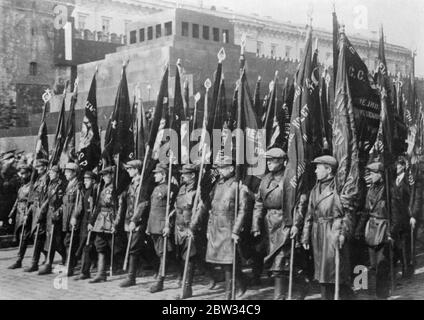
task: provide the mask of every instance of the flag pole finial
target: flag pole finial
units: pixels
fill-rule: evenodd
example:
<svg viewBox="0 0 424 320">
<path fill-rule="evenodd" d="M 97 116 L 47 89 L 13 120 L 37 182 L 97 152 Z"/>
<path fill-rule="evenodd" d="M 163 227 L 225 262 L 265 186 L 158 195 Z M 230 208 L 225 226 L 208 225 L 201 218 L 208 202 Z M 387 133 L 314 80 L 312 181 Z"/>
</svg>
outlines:
<svg viewBox="0 0 424 320">
<path fill-rule="evenodd" d="M 259 83 L 262 79 L 260 75 L 259 74 L 257 82 L 258 81 Z"/>
<path fill-rule="evenodd" d="M 42 96 L 42 100 L 45 102 L 43 103 L 47 103 L 52 97 L 51 91 L 48 87 L 48 89 L 46 89 L 44 94 Z"/>
</svg>

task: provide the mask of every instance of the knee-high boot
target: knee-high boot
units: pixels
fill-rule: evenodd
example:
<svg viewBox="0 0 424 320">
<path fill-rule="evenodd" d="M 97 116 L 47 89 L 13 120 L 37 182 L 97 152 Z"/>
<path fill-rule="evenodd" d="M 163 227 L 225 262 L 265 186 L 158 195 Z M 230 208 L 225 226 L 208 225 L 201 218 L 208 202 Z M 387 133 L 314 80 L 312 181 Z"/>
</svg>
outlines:
<svg viewBox="0 0 424 320">
<path fill-rule="evenodd" d="M 98 260 L 97 273 L 96 277 L 92 280 L 91 279 L 90 283 L 95 283 L 104 282 L 107 280 L 106 273 L 106 260 L 105 253 L 99 253 L 98 256 Z"/>
<path fill-rule="evenodd" d="M 274 300 L 285 300 L 285 290 L 287 286 L 286 283 L 287 282 L 285 278 L 282 274 L 278 274 L 274 276 Z"/>
<path fill-rule="evenodd" d="M 164 278 L 161 274 L 161 270 L 163 265 L 163 260 L 161 256 L 158 272 L 158 275 L 156 283 L 150 288 L 150 292 L 153 293 L 163 291 Z"/>
<path fill-rule="evenodd" d="M 139 259 L 138 255 L 130 254 L 129 258 L 128 271 L 127 279 L 124 280 L 120 285 L 120 287 L 124 288 L 128 287 L 133 286 L 136 284 L 136 275 L 138 264 Z"/>
</svg>

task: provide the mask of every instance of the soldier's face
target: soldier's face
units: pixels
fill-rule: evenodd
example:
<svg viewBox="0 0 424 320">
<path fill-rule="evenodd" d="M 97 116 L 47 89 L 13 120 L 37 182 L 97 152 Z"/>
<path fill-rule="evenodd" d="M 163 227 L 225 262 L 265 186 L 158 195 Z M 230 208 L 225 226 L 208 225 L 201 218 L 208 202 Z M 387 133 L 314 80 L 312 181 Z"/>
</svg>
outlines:
<svg viewBox="0 0 424 320">
<path fill-rule="evenodd" d="M 276 172 L 282 169 L 283 168 L 284 160 L 282 159 L 268 159 L 267 162 L 268 170 L 271 172 Z"/>
<path fill-rule="evenodd" d="M 22 171 L 18 172 L 18 175 L 22 181 L 26 181 L 30 176 L 30 172 L 26 170 L 24 171 Z"/>
<path fill-rule="evenodd" d="M 65 172 L 65 176 L 68 181 L 72 180 L 76 175 L 76 172 L 72 170 L 66 169 Z"/>
<path fill-rule="evenodd" d="M 49 171 L 49 176 L 50 180 L 54 180 L 58 177 L 58 173 L 56 171 L 52 170 Z"/>
<path fill-rule="evenodd" d="M 138 170 L 136 168 L 130 167 L 126 169 L 128 170 L 127 171 L 129 175 L 132 179 L 134 177 L 138 174 Z"/>
<path fill-rule="evenodd" d="M 84 185 L 86 189 L 89 189 L 93 184 L 93 180 L 90 178 L 84 178 Z"/>
<path fill-rule="evenodd" d="M 163 181 L 165 176 L 164 173 L 160 172 L 156 172 L 154 176 L 156 184 L 157 183 L 161 182 Z"/>
<path fill-rule="evenodd" d="M 380 181 L 381 181 L 382 177 L 381 173 L 377 172 L 370 172 L 369 177 L 372 183 L 374 184 Z"/>
<path fill-rule="evenodd" d="M 405 166 L 403 164 L 399 163 L 398 163 L 396 167 L 397 174 L 399 175 L 404 172 L 405 172 Z"/>
<path fill-rule="evenodd" d="M 45 173 L 47 168 L 46 166 L 40 165 L 42 166 L 37 166 L 36 169 L 38 174 L 41 175 Z"/>
<path fill-rule="evenodd" d="M 228 166 L 220 168 L 218 170 L 221 177 L 226 178 L 230 177 L 233 173 L 234 171 L 234 167 L 232 166 Z"/>
<path fill-rule="evenodd" d="M 110 184 L 112 181 L 112 175 L 110 174 L 105 174 L 104 176 L 103 174 L 103 179 L 105 183 L 106 184 Z"/>
<path fill-rule="evenodd" d="M 186 183 L 185 184 L 189 183 L 193 181 L 195 176 L 194 173 L 184 173 L 183 175 L 182 173 L 181 180 L 182 178 L 182 183 Z"/>
<path fill-rule="evenodd" d="M 321 181 L 327 179 L 331 173 L 331 167 L 321 164 L 317 164 L 316 171 L 315 169 L 316 176 L 318 181 Z"/>
</svg>

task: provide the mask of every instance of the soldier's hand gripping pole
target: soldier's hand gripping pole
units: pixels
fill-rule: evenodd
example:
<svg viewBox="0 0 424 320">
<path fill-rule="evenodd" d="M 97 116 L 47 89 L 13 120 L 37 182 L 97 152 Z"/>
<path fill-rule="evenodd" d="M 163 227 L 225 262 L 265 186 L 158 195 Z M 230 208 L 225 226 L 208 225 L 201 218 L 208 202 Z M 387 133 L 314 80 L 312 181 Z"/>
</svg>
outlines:
<svg viewBox="0 0 424 320">
<path fill-rule="evenodd" d="M 289 277 L 288 296 L 288 300 L 292 300 L 292 295 L 293 277 L 293 266 L 294 258 L 295 242 L 295 238 L 291 239 L 291 245 L 290 262 Z"/>
<path fill-rule="evenodd" d="M 130 247 L 131 244 L 133 231 L 131 230 L 129 234 L 129 235 L 126 251 L 124 262 L 123 270 L 126 271 L 127 269 L 129 255 Z"/>
<path fill-rule="evenodd" d="M 337 242 L 337 245 L 335 247 L 335 289 L 334 300 L 339 300 L 340 281 L 340 256 L 339 245 Z"/>
</svg>

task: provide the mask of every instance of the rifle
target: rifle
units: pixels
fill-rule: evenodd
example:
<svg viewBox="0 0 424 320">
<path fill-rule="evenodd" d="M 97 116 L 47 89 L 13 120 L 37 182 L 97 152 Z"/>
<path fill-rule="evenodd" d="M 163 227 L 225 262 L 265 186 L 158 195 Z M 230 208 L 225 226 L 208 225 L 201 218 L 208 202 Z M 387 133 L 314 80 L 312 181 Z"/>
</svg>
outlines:
<svg viewBox="0 0 424 320">
<path fill-rule="evenodd" d="M 291 242 L 291 247 L 290 260 L 289 279 L 288 296 L 288 300 L 292 300 L 292 294 L 293 276 L 293 267 L 294 257 L 295 243 L 295 239 L 292 239 Z"/>
<path fill-rule="evenodd" d="M 69 251 L 67 259 L 67 264 L 66 268 L 67 272 L 67 276 L 71 276 L 69 275 L 70 271 L 70 262 L 72 253 L 73 237 L 74 239 L 75 226 L 72 226 L 71 233 L 71 235 L 69 247 Z M 74 210 L 74 214 L 76 213 L 80 199 L 80 191 L 81 190 L 77 189 L 77 195 Z M 72 217 L 71 218 L 72 220 Z"/>
<path fill-rule="evenodd" d="M 171 199 L 170 198 L 171 194 L 171 190 L 172 170 L 172 154 L 171 152 L 169 160 L 168 181 L 167 203 L 166 210 L 165 223 L 165 227 L 169 227 L 169 219 L 170 203 Z M 165 277 L 166 254 L 167 248 L 167 240 L 168 236 L 164 236 L 163 249 L 163 263 L 161 271 L 161 277 Z"/>
</svg>

